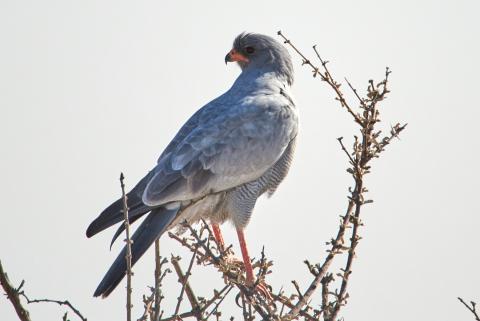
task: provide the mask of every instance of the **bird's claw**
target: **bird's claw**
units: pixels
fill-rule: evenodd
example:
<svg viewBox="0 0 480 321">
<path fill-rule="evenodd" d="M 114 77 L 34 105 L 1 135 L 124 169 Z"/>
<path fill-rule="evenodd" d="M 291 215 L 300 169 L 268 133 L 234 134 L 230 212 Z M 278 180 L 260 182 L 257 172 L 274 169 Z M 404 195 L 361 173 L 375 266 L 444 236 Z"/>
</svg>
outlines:
<svg viewBox="0 0 480 321">
<path fill-rule="evenodd" d="M 244 284 L 250 291 L 251 295 L 256 293 L 259 294 L 265 298 L 268 302 L 272 302 L 273 298 L 271 292 L 271 287 L 262 280 L 260 281 L 254 279 L 253 277 L 250 281 L 248 277 Z M 228 270 L 232 269 L 232 268 L 236 270 L 245 268 L 244 262 L 236 257 L 232 252 L 225 252 L 223 259 L 226 265 Z M 224 280 L 227 284 L 229 282 L 228 277 L 224 274 Z"/>
<path fill-rule="evenodd" d="M 248 281 L 247 279 L 246 286 L 249 287 L 252 291 L 253 293 L 257 293 L 264 297 L 268 302 L 272 302 L 273 298 L 271 294 L 271 287 L 263 281 Z"/>
</svg>

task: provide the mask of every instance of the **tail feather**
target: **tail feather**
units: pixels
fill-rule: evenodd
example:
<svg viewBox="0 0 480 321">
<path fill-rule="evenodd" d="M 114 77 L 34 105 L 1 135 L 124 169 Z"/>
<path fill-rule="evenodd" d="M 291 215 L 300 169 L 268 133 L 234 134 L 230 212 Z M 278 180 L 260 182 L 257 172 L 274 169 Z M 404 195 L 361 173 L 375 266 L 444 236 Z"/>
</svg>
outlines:
<svg viewBox="0 0 480 321">
<path fill-rule="evenodd" d="M 110 248 L 111 249 L 113 245 L 116 240 L 122 233 L 125 229 L 125 224 L 120 224 L 111 241 Z M 129 223 L 130 225 L 134 223 L 136 221 L 143 216 L 144 213 L 142 213 L 135 216 L 133 216 L 129 214 Z"/>
<path fill-rule="evenodd" d="M 166 230 L 175 217 L 178 212 L 179 208 L 171 209 L 162 208 L 155 209 L 151 212 L 137 229 L 132 237 L 132 265 L 134 265 L 156 239 L 162 235 Z M 101 296 L 105 298 L 112 292 L 125 276 L 127 269 L 125 255 L 126 257 L 126 247 L 124 247 L 98 286 L 94 294 L 95 297 Z"/>
<path fill-rule="evenodd" d="M 88 227 L 86 233 L 87 237 L 90 237 L 119 222 L 124 219 L 123 210 L 123 199 L 120 198 L 104 210 Z M 142 195 L 145 188 L 155 172 L 151 171 L 127 194 L 127 204 L 129 208 L 129 217 L 140 216 L 150 211 L 152 208 L 145 205 L 142 201 Z"/>
<path fill-rule="evenodd" d="M 89 238 L 98 233 L 113 225 L 118 223 L 124 220 L 123 207 L 123 199 L 119 199 L 113 203 L 108 207 L 89 225 L 87 229 L 86 234 Z M 137 200 L 132 197 L 128 197 L 129 217 L 141 216 L 151 210 L 151 208 L 143 204 L 141 200 Z"/>
</svg>

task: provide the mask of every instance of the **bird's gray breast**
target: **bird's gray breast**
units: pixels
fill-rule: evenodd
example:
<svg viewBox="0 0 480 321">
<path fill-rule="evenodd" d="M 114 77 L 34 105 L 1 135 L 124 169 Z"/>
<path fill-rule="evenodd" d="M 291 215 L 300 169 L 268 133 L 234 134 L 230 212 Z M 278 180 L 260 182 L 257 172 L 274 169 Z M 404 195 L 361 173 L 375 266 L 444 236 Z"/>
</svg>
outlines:
<svg viewBox="0 0 480 321">
<path fill-rule="evenodd" d="M 217 223 L 221 223 L 227 220 L 231 220 L 236 227 L 243 228 L 248 224 L 257 199 L 263 194 L 266 193 L 271 196 L 286 176 L 292 163 L 296 142 L 296 131 L 294 136 L 290 141 L 279 159 L 260 177 L 252 181 L 223 192 L 208 195 L 197 200 L 186 202 L 182 207 L 181 213 L 173 223 L 172 227 L 185 220 L 191 223 L 195 222 L 203 218 L 207 218 Z"/>
<path fill-rule="evenodd" d="M 286 176 L 287 175 L 292 162 L 296 143 L 296 135 L 289 143 L 282 155 L 275 164 L 260 177 L 257 179 L 237 187 L 229 191 L 226 196 L 226 208 L 230 218 L 236 227 L 244 228 L 249 222 L 255 204 L 258 197 L 267 192 L 269 197 L 272 195 Z"/>
</svg>

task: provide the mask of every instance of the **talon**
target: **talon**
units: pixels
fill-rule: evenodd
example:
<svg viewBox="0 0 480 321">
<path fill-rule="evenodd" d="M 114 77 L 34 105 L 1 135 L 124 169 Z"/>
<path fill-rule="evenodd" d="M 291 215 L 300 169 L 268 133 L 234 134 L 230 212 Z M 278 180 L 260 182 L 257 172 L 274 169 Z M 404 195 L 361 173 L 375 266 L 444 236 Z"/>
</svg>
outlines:
<svg viewBox="0 0 480 321">
<path fill-rule="evenodd" d="M 264 296 L 267 301 L 272 302 L 273 300 L 273 296 L 272 298 L 270 287 L 265 283 L 261 282 L 256 286 L 255 290 L 257 290 L 260 294 Z"/>
<path fill-rule="evenodd" d="M 271 287 L 263 281 L 258 282 L 258 283 L 252 280 L 247 280 L 245 284 L 247 284 L 245 285 L 253 290 L 251 291 L 258 293 L 264 297 L 267 301 L 272 302 L 273 298 L 271 294 Z"/>
</svg>

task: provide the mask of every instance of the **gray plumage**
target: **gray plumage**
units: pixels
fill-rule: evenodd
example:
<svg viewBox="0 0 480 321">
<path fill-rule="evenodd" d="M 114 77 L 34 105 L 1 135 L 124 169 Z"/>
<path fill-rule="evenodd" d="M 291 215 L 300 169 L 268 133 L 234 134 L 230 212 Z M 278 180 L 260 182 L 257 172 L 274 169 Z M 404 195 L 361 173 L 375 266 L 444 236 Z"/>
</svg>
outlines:
<svg viewBox="0 0 480 321">
<path fill-rule="evenodd" d="M 142 232 L 143 224 L 137 229 L 135 244 L 141 250 L 133 255 L 137 260 L 153 241 L 165 231 L 174 227 L 185 220 L 192 224 L 202 218 L 218 224 L 230 219 L 237 228 L 243 228 L 247 225 L 258 197 L 266 192 L 271 195 L 287 174 L 293 155 L 298 127 L 297 111 L 289 89 L 293 81 L 293 71 L 289 54 L 283 46 L 272 38 L 264 35 L 243 33 L 234 40 L 234 50 L 248 59 L 239 62 L 242 72 L 229 90 L 197 111 L 180 130 L 158 159 L 157 165 L 128 194 L 129 218 L 132 223 L 146 213 L 151 212 L 148 217 L 148 233 Z M 117 200 L 100 214 L 87 230 L 88 238 L 123 219 L 121 200 Z M 125 274 L 122 252 L 105 276 L 94 295 L 108 296 Z M 113 238 L 113 242 L 123 230 L 122 224 Z M 154 219 L 151 217 L 164 215 L 164 219 Z M 153 228 L 151 222 L 156 224 Z"/>
</svg>

